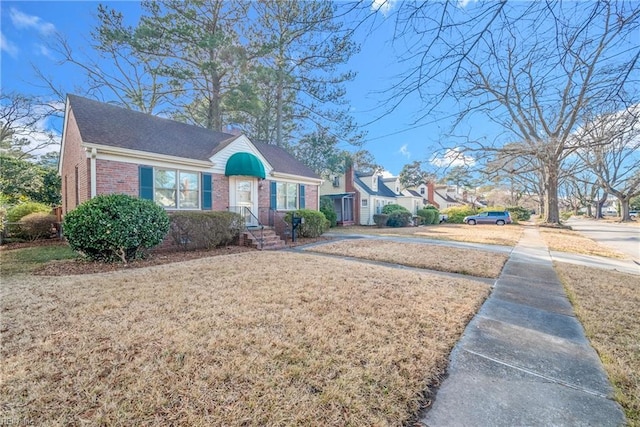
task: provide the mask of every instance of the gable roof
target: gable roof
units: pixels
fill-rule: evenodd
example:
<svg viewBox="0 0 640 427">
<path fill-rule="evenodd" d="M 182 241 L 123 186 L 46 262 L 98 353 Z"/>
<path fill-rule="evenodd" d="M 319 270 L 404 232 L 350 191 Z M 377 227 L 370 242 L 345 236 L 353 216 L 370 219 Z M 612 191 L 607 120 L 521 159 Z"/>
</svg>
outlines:
<svg viewBox="0 0 640 427">
<path fill-rule="evenodd" d="M 450 197 L 446 192 L 444 196 L 439 192 L 438 191 L 434 191 L 434 194 L 437 194 L 439 197 L 447 202 L 452 203 L 461 203 L 459 202 L 451 197 Z"/>
<path fill-rule="evenodd" d="M 67 98 L 69 107 L 73 114 L 83 142 L 182 158 L 207 161 L 216 153 L 241 136 L 216 131 L 172 120 L 69 94 Z M 251 141 L 276 172 L 319 179 L 319 176 L 285 150 L 274 145 Z"/>
<path fill-rule="evenodd" d="M 84 142 L 120 148 L 198 160 L 209 160 L 223 142 L 237 138 L 236 136 L 199 127 L 104 103 L 73 95 L 67 95 L 70 108 L 73 112 L 81 137 Z"/>
<path fill-rule="evenodd" d="M 320 177 L 312 170 L 293 156 L 289 152 L 282 148 L 273 144 L 269 144 L 262 142 L 252 142 L 252 143 L 273 168 L 277 172 L 300 176 L 315 178 L 319 179 Z"/>
<path fill-rule="evenodd" d="M 354 178 L 355 183 L 361 187 L 364 191 L 370 195 L 379 196 L 383 197 L 396 198 L 398 195 L 384 184 L 383 180 L 379 179 L 378 182 L 378 191 L 374 191 L 369 187 L 359 178 L 362 176 L 372 176 L 370 175 L 362 175 L 356 172 Z"/>
</svg>

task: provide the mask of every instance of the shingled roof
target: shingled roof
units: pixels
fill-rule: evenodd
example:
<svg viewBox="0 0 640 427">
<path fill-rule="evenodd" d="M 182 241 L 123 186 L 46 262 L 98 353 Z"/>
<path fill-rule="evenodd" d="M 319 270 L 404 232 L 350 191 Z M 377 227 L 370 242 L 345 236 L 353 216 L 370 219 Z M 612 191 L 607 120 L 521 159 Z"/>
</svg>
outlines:
<svg viewBox="0 0 640 427">
<path fill-rule="evenodd" d="M 217 152 L 239 136 L 215 131 L 164 118 L 69 94 L 68 101 L 83 141 L 88 143 L 177 157 L 181 158 L 207 161 Z M 319 179 L 319 176 L 285 150 L 274 145 L 256 142 L 252 142 L 276 172 Z"/>
<path fill-rule="evenodd" d="M 221 143 L 238 137 L 233 135 L 215 131 L 139 112 L 73 95 L 68 95 L 69 104 L 84 142 L 165 155 L 198 160 L 208 160 L 217 150 Z"/>
<path fill-rule="evenodd" d="M 287 151 L 282 148 L 275 145 L 261 142 L 252 142 L 253 144 L 260 152 L 273 168 L 277 172 L 300 176 L 315 178 L 319 179 L 320 177 L 312 170 L 303 163 L 298 160 Z"/>
<path fill-rule="evenodd" d="M 378 182 L 378 191 L 374 191 L 361 180 L 361 177 L 371 176 L 373 174 L 362 174 L 356 171 L 354 181 L 370 195 L 375 195 L 384 197 L 395 198 L 398 196 L 395 192 L 385 185 L 384 181 L 380 179 Z"/>
</svg>

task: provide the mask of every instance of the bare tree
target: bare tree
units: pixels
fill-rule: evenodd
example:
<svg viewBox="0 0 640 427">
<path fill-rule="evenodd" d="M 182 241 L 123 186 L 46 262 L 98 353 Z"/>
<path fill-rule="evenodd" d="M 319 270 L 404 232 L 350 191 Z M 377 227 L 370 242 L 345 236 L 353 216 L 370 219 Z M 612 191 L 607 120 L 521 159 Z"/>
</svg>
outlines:
<svg viewBox="0 0 640 427">
<path fill-rule="evenodd" d="M 159 113 L 170 97 L 176 96 L 176 88 L 170 86 L 168 80 L 159 73 L 164 64 L 162 58 L 156 58 L 136 51 L 130 46 L 132 29 L 123 25 L 123 15 L 119 12 L 98 4 L 98 22 L 91 34 L 90 48 L 89 52 L 75 49 L 63 33 L 57 33 L 46 42 L 49 49 L 56 57 L 57 66 L 69 66 L 85 77 L 85 81 L 77 80 L 75 87 L 62 87 L 44 71 L 36 67 L 35 72 L 40 84 L 49 91 L 49 96 L 63 104 L 67 93 L 71 91 L 95 99 L 114 101 L 126 108 L 152 114 Z"/>
<path fill-rule="evenodd" d="M 600 116 L 586 123 L 574 137 L 580 141 L 581 148 L 576 152 L 602 188 L 619 199 L 622 210 L 620 214 L 622 221 L 629 221 L 629 203 L 631 198 L 640 194 L 640 104 L 630 109 L 615 113 Z"/>
<path fill-rule="evenodd" d="M 29 159 L 33 157 L 34 153 L 39 152 L 58 142 L 55 137 L 50 131 L 46 131 L 42 123 L 50 115 L 52 108 L 49 104 L 42 103 L 32 97 L 25 96 L 17 93 L 1 93 L 0 98 L 0 154 L 19 159 Z"/>
<path fill-rule="evenodd" d="M 466 8 L 458 7 L 456 2 L 405 2 L 398 14 L 398 38 L 403 38 L 408 46 L 404 60 L 409 68 L 393 88 L 395 105 L 410 96 L 418 94 L 425 103 L 423 119 L 428 116 L 444 101 L 455 102 L 460 110 L 454 127 L 474 115 L 485 116 L 504 131 L 502 137 L 487 141 L 477 138 L 457 146 L 479 158 L 497 153 L 510 158 L 528 157 L 538 163 L 545 204 L 545 222 L 560 223 L 558 189 L 563 162 L 580 147 L 572 143 L 572 134 L 584 121 L 588 113 L 601 110 L 612 102 L 623 108 L 637 102 L 637 94 L 627 90 L 637 83 L 640 48 L 635 40 L 640 23 L 640 3 L 631 1 L 575 3 L 561 2 L 546 2 L 508 3 L 503 1 L 468 4 Z"/>
</svg>

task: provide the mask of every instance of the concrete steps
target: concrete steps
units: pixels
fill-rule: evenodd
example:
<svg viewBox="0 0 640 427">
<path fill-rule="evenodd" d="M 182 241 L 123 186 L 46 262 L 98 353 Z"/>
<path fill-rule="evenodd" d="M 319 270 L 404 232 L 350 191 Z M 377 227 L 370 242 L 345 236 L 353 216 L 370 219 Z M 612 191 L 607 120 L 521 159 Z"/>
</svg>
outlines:
<svg viewBox="0 0 640 427">
<path fill-rule="evenodd" d="M 274 229 L 266 227 L 262 230 L 256 228 L 252 228 L 251 231 L 246 231 L 242 233 L 242 240 L 245 246 L 247 246 L 262 250 L 274 250 L 286 248 L 286 243 L 277 235 Z"/>
</svg>

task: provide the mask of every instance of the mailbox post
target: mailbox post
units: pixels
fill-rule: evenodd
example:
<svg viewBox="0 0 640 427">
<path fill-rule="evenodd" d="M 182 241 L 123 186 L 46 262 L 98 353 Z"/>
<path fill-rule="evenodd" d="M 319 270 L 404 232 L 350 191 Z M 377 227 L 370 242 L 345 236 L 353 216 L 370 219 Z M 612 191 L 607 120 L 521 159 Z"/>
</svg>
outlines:
<svg viewBox="0 0 640 427">
<path fill-rule="evenodd" d="M 292 216 L 292 242 L 296 242 L 296 230 L 300 225 L 304 223 L 304 218 L 302 217 L 296 217 L 294 213 Z"/>
</svg>

